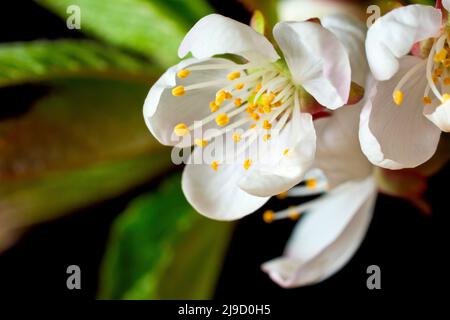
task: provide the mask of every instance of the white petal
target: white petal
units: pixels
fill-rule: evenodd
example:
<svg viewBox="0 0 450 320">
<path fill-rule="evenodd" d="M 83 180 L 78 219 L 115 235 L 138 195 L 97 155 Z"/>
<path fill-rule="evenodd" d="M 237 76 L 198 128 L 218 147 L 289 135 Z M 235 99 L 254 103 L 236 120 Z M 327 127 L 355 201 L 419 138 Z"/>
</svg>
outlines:
<svg viewBox="0 0 450 320">
<path fill-rule="evenodd" d="M 362 107 L 361 103 L 353 106 L 346 106 L 335 111 L 330 117 L 321 119 L 315 121 L 315 125 L 317 134 L 317 144 L 316 157 L 314 167 L 321 169 L 324 173 L 327 179 L 329 187 L 333 188 L 347 181 L 362 179 L 370 175 L 373 167 L 361 150 L 358 134 L 359 128 L 359 118 Z"/>
<path fill-rule="evenodd" d="M 262 35 L 258 33 L 250 27 L 244 24 L 224 16 L 217 14 L 211 14 L 199 20 L 188 33 L 183 40 L 178 51 L 180 58 L 184 58 L 190 51 L 195 58 L 205 58 L 220 54 L 235 54 L 240 55 L 250 60 L 274 62 L 280 58 L 270 42 Z"/>
<path fill-rule="evenodd" d="M 442 0 L 442 4 L 444 8 L 448 11 L 450 11 L 450 0 Z"/>
<path fill-rule="evenodd" d="M 195 65 L 214 64 L 227 64 L 234 65 L 229 60 L 212 58 L 200 60 L 194 59 L 188 59 L 181 62 L 177 65 L 169 68 L 151 88 L 145 101 L 143 111 L 145 120 L 148 127 L 154 136 L 164 145 L 175 145 L 180 142 L 180 138 L 173 134 L 173 128 L 180 123 L 191 124 L 196 120 L 200 120 L 210 114 L 209 102 L 214 100 L 216 92 L 221 89 L 224 85 L 217 85 L 206 88 L 189 91 L 180 97 L 173 96 L 171 92 L 174 87 L 180 85 L 188 86 L 187 85 L 221 79 L 226 79 L 226 75 L 233 69 L 194 71 L 186 78 L 180 80 L 177 76 L 178 71 Z"/>
<path fill-rule="evenodd" d="M 274 28 L 274 36 L 284 54 L 287 63 L 293 78 L 294 82 L 302 86 L 321 104 L 331 109 L 335 109 L 345 104 L 348 100 L 351 81 L 351 69 L 348 55 L 344 47 L 333 33 L 316 23 L 310 22 L 280 22 Z"/>
<path fill-rule="evenodd" d="M 403 89 L 404 99 L 401 106 L 395 105 L 392 98 L 393 91 L 401 77 L 417 63 L 421 63 L 420 59 L 411 56 L 407 56 L 401 59 L 399 72 L 389 81 L 379 82 L 370 89 L 372 97 L 363 108 L 360 119 L 360 141 L 363 152 L 372 163 L 378 166 L 390 169 L 398 169 L 415 167 L 427 161 L 435 152 L 440 136 L 440 130 L 423 116 L 423 108 L 422 99 L 427 82 L 424 70 L 420 70 L 408 81 Z"/>
<path fill-rule="evenodd" d="M 272 196 L 288 190 L 302 181 L 305 172 L 309 170 L 313 162 L 316 148 L 316 136 L 312 118 L 310 114 L 300 114 L 299 108 L 295 108 L 292 121 L 290 121 L 279 135 L 272 138 L 269 143 L 265 142 L 260 143 L 263 147 L 267 144 L 267 148 L 260 159 L 261 163 L 255 166 L 239 183 L 240 188 L 249 193 L 256 196 L 265 197 Z M 290 151 L 285 155 L 282 153 L 287 149 Z"/>
<path fill-rule="evenodd" d="M 365 86 L 366 77 L 368 70 L 368 65 L 365 53 L 365 42 L 366 26 L 361 22 L 351 17 L 344 14 L 337 15 L 333 15 L 327 16 L 321 19 L 321 23 L 324 27 L 332 32 L 341 42 L 344 46 L 348 54 L 350 60 L 352 76 L 352 81 L 361 86 Z"/>
<path fill-rule="evenodd" d="M 399 69 L 398 58 L 407 55 L 415 43 L 439 35 L 442 21 L 442 16 L 441 11 L 430 6 L 418 5 L 410 5 L 393 10 L 377 20 L 371 27 L 368 32 L 366 42 L 366 51 L 369 64 L 374 75 L 377 80 L 386 80 L 391 78 Z"/>
<path fill-rule="evenodd" d="M 431 121 L 441 130 L 445 132 L 450 132 L 450 102 L 447 102 L 441 105 L 430 105 L 425 107 L 424 111 L 424 115 Z"/>
<path fill-rule="evenodd" d="M 185 167 L 182 178 L 182 188 L 185 195 L 190 204 L 200 213 L 210 218 L 218 220 L 235 220 L 243 217 L 255 211 L 265 204 L 269 198 L 257 197 L 249 194 L 242 190 L 238 186 L 238 182 L 244 175 L 244 170 L 241 161 L 234 164 L 219 164 L 218 170 L 214 171 L 209 164 L 189 164 Z M 199 148 L 195 148 L 192 158 L 197 159 L 204 149 Z"/>
<path fill-rule="evenodd" d="M 349 2 L 322 0 L 283 0 L 278 2 L 278 10 L 280 21 L 304 21 L 313 18 L 322 18 L 334 14 L 351 14 L 355 16 L 359 15 L 361 10 L 357 5 Z"/>
<path fill-rule="evenodd" d="M 283 256 L 263 264 L 262 268 L 280 286 L 289 288 L 313 284 L 324 280 L 336 273 L 350 260 L 358 248 L 364 237 L 372 216 L 376 193 L 375 183 L 371 177 L 359 182 L 350 182 L 337 188 L 324 197 L 323 201 L 305 215 L 296 227 Z"/>
</svg>

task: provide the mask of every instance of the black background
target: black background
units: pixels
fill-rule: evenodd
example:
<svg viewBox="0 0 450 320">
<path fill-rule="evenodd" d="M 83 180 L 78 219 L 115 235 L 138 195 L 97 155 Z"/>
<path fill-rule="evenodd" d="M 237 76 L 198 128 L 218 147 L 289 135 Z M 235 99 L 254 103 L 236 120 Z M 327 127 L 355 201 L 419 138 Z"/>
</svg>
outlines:
<svg viewBox="0 0 450 320">
<path fill-rule="evenodd" d="M 449 217 L 448 203 L 450 174 L 448 167 L 430 181 L 430 188 L 426 195 L 433 208 L 433 216 L 427 217 L 404 201 L 384 196 L 378 198 L 374 218 L 366 238 L 356 255 L 345 268 L 332 278 L 318 285 L 297 289 L 279 289 L 259 268 L 261 263 L 280 255 L 294 225 L 290 220 L 267 225 L 262 222 L 260 212 L 240 221 L 236 229 L 223 266 L 215 297 L 222 300 L 274 300 L 294 301 L 300 305 L 309 298 L 317 299 L 325 295 L 345 299 L 350 295 L 361 298 L 382 297 L 395 299 L 400 296 L 410 295 L 419 298 L 427 298 L 439 295 L 439 290 L 448 288 L 450 275 L 448 271 Z M 0 295 L 1 299 L 26 298 L 40 299 L 45 298 L 94 299 L 96 295 L 99 265 L 104 251 L 110 225 L 114 218 L 125 208 L 128 201 L 141 192 L 151 190 L 157 186 L 157 181 L 132 191 L 116 199 L 90 207 L 63 218 L 34 227 L 12 248 L 0 255 Z M 66 29 L 65 22 L 30 1 L 18 0 L 2 3 L 0 25 L 0 41 L 5 42 L 45 38 L 82 37 L 78 32 Z M 46 92 L 44 86 L 26 85 L 0 90 L 0 117 L 15 117 L 26 111 L 29 102 Z M 210 1 L 222 13 L 242 21 L 248 21 L 249 15 L 242 6 L 233 1 Z M 80 265 L 82 272 L 82 290 L 69 291 L 66 287 L 66 267 L 72 264 Z M 371 291 L 366 288 L 366 268 L 371 264 L 380 265 L 382 289 Z M 267 206 L 271 208 L 284 207 L 288 204 L 273 200 Z"/>
</svg>

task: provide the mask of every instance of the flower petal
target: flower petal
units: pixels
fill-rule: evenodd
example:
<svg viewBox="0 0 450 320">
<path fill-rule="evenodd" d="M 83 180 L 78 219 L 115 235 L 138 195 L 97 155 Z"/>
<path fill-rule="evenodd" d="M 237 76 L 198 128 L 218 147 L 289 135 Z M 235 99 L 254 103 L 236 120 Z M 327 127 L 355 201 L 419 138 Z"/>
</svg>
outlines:
<svg viewBox="0 0 450 320">
<path fill-rule="evenodd" d="M 420 59 L 410 56 L 406 56 L 400 60 L 400 70 L 391 80 L 374 84 L 370 90 L 371 98 L 363 108 L 360 119 L 360 139 L 362 150 L 369 160 L 375 165 L 389 169 L 398 169 L 415 167 L 427 161 L 435 152 L 440 138 L 440 130 L 423 116 L 423 107 L 422 103 L 423 93 L 427 82 L 424 69 L 419 71 L 407 82 L 402 90 L 405 94 L 402 106 L 395 105 L 392 98 L 392 94 L 396 85 L 406 72 L 418 63 L 423 63 Z"/>
<path fill-rule="evenodd" d="M 194 71 L 186 78 L 182 79 L 177 78 L 177 71 L 196 65 L 213 64 L 226 64 L 235 65 L 230 60 L 212 58 L 202 60 L 192 59 L 188 59 L 181 62 L 177 65 L 169 68 L 151 88 L 145 101 L 143 110 L 144 118 L 149 129 L 156 138 L 164 145 L 175 145 L 180 142 L 180 138 L 173 134 L 173 129 L 177 124 L 182 123 L 189 125 L 195 121 L 200 120 L 210 114 L 209 102 L 214 100 L 216 92 L 221 89 L 224 85 L 216 85 L 201 89 L 198 89 L 187 92 L 181 97 L 174 97 L 171 92 L 174 87 L 180 85 L 186 86 L 192 84 L 221 79 L 226 79 L 226 75 L 233 69 Z"/>
<path fill-rule="evenodd" d="M 424 111 L 424 115 L 431 121 L 441 130 L 445 132 L 450 132 L 450 102 L 446 102 L 441 105 L 429 105 L 425 107 Z"/>
<path fill-rule="evenodd" d="M 351 72 L 349 58 L 347 53 L 344 47 L 333 33 L 316 23 L 310 22 L 280 22 L 274 28 L 274 36 L 284 54 L 288 66 L 292 75 L 294 82 L 302 86 L 321 104 L 331 109 L 335 109 L 345 104 L 348 100 L 351 81 Z"/>
<path fill-rule="evenodd" d="M 444 8 L 448 11 L 450 11 L 450 0 L 442 0 L 442 4 Z"/>
<path fill-rule="evenodd" d="M 359 124 L 359 118 L 363 101 L 357 105 L 344 107 L 337 110 L 329 117 L 321 119 L 315 121 L 315 125 L 317 134 L 317 147 L 314 167 L 321 169 L 326 176 L 329 187 L 333 188 L 347 181 L 363 179 L 371 174 L 373 167 L 361 150 L 358 134 Z"/>
<path fill-rule="evenodd" d="M 274 62 L 280 58 L 270 42 L 263 36 L 248 26 L 244 24 L 224 16 L 217 14 L 211 14 L 199 20 L 188 33 L 183 40 L 178 51 L 180 58 L 184 58 L 190 51 L 195 58 L 205 58 L 220 54 L 233 54 L 240 55 L 251 61 L 263 61 Z"/>
<path fill-rule="evenodd" d="M 269 198 L 259 197 L 254 196 L 247 193 L 238 187 L 238 182 L 244 174 L 244 170 L 242 163 L 228 164 L 219 164 L 217 171 L 213 170 L 208 163 L 196 164 L 194 159 L 201 159 L 205 160 L 201 153 L 205 150 L 201 148 L 195 148 L 191 158 L 192 163 L 186 165 L 182 178 L 182 188 L 185 195 L 190 204 L 200 213 L 207 217 L 218 220 L 235 220 L 243 217 L 255 211 L 267 202 Z"/>
<path fill-rule="evenodd" d="M 377 80 L 388 80 L 398 71 L 399 67 L 398 59 L 408 54 L 415 43 L 439 35 L 442 21 L 442 16 L 441 11 L 430 6 L 420 5 L 409 5 L 404 7 L 393 10 L 377 20 L 368 30 L 366 42 L 366 51 L 369 64 L 374 75 Z"/>
<path fill-rule="evenodd" d="M 364 237 L 372 216 L 376 195 L 376 189 L 374 180 L 370 177 L 362 181 L 346 183 L 335 189 L 323 198 L 297 225 L 282 257 L 269 261 L 262 265 L 262 269 L 280 286 L 288 288 L 313 284 L 325 280 L 341 269 L 351 258 L 358 248 Z"/>
<path fill-rule="evenodd" d="M 288 190 L 302 181 L 305 172 L 309 170 L 313 162 L 316 148 L 316 136 L 311 114 L 300 114 L 299 108 L 295 108 L 292 121 L 289 122 L 279 135 L 271 139 L 269 143 L 262 142 L 261 145 L 266 148 L 260 158 L 260 163 L 255 166 L 243 179 L 239 181 L 239 187 L 243 190 L 255 196 L 266 197 L 275 195 Z M 284 150 L 288 151 L 284 156 Z"/>
<path fill-rule="evenodd" d="M 327 16 L 321 19 L 321 24 L 335 35 L 344 46 L 348 54 L 350 62 L 352 75 L 352 81 L 361 86 L 365 86 L 366 77 L 368 70 L 368 65 L 365 53 L 365 42 L 366 26 L 361 22 L 351 17 L 344 14 L 336 14 Z"/>
</svg>

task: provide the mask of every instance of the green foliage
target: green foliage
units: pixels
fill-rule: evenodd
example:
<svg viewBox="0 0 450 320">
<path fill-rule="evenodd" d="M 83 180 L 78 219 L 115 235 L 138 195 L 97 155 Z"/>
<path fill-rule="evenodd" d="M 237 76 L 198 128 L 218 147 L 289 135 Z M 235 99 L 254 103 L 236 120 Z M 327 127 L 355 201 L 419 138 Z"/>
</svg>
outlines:
<svg viewBox="0 0 450 320">
<path fill-rule="evenodd" d="M 154 60 L 164 66 L 175 64 L 178 60 L 177 49 L 183 37 L 189 29 L 192 20 L 197 20 L 197 16 L 207 12 L 208 8 L 203 1 L 196 0 L 192 1 L 177 1 L 173 0 L 167 1 L 158 0 L 154 1 L 145 0 L 37 0 L 38 3 L 48 8 L 65 19 L 69 16 L 66 11 L 68 6 L 73 5 L 79 6 L 81 11 L 81 31 L 92 35 L 108 43 L 137 52 Z M 173 3 L 180 3 L 174 7 Z"/>
<path fill-rule="evenodd" d="M 189 206 L 181 192 L 179 177 L 174 177 L 166 182 L 157 193 L 142 196 L 134 201 L 130 206 L 115 222 L 110 239 L 110 244 L 104 260 L 100 296 L 104 299 L 201 299 L 211 298 L 222 260 L 223 255 L 231 229 L 232 223 L 211 221 L 199 215 Z"/>
<path fill-rule="evenodd" d="M 79 77 L 94 77 L 113 78 L 146 81 L 150 81 L 153 75 L 160 73 L 161 71 L 143 60 L 131 56 L 115 48 L 86 40 L 60 40 L 56 41 L 40 41 L 6 44 L 0 44 L 0 87 L 28 82 L 37 82 L 56 78 Z"/>
</svg>

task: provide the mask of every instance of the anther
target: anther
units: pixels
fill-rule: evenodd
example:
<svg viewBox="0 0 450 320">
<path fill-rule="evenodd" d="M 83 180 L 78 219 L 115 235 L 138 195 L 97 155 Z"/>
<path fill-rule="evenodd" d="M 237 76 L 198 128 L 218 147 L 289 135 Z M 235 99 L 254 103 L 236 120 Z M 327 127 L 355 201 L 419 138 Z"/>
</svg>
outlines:
<svg viewBox="0 0 450 320">
<path fill-rule="evenodd" d="M 218 169 L 219 164 L 218 163 L 217 161 L 213 161 L 211 164 L 211 168 L 215 171 L 219 170 Z"/>
<path fill-rule="evenodd" d="M 433 58 L 434 62 L 438 63 L 443 62 L 444 62 L 447 56 L 447 50 L 444 48 L 439 51 L 439 52 L 435 54 Z"/>
<path fill-rule="evenodd" d="M 442 102 L 444 103 L 450 100 L 450 94 L 446 93 L 442 95 Z"/>
<path fill-rule="evenodd" d="M 216 112 L 219 108 L 219 106 L 214 102 L 216 101 L 212 101 L 209 106 L 212 113 Z"/>
<path fill-rule="evenodd" d="M 317 180 L 315 179 L 307 179 L 305 183 L 307 188 L 309 189 L 313 189 L 316 188 L 317 184 Z"/>
<path fill-rule="evenodd" d="M 402 104 L 404 96 L 402 91 L 398 90 L 396 90 L 393 94 L 393 99 L 395 103 L 395 104 L 400 105 Z"/>
<path fill-rule="evenodd" d="M 283 152 L 284 157 L 285 156 L 289 153 L 289 149 L 285 149 Z"/>
<path fill-rule="evenodd" d="M 217 124 L 217 125 L 221 126 L 225 126 L 226 125 L 229 123 L 229 117 L 225 114 L 219 114 L 216 118 L 215 120 Z"/>
<path fill-rule="evenodd" d="M 270 124 L 268 120 L 264 120 L 262 127 L 266 130 L 270 130 L 272 128 L 272 124 L 271 123 Z"/>
<path fill-rule="evenodd" d="M 180 85 L 181 86 L 178 86 L 172 89 L 172 95 L 175 96 L 182 96 L 186 93 L 185 92 L 184 86 Z"/>
<path fill-rule="evenodd" d="M 237 133 L 234 133 L 232 137 L 233 141 L 236 143 L 238 143 L 241 139 L 241 135 Z"/>
<path fill-rule="evenodd" d="M 430 97 L 428 96 L 424 96 L 423 99 L 423 104 L 427 105 L 432 103 L 432 101 Z"/>
<path fill-rule="evenodd" d="M 281 193 L 277 195 L 276 194 L 277 199 L 282 200 L 286 199 L 288 195 L 288 192 L 286 191 Z"/>
<path fill-rule="evenodd" d="M 177 74 L 177 76 L 180 78 L 185 78 L 189 76 L 190 72 L 190 71 L 186 69 L 184 69 L 180 70 Z"/>
<path fill-rule="evenodd" d="M 234 103 L 236 107 L 240 107 L 242 104 L 242 99 L 240 98 L 236 98 L 238 99 L 235 99 Z"/>
<path fill-rule="evenodd" d="M 267 134 L 263 136 L 263 140 L 266 141 L 267 141 L 271 138 L 271 134 Z"/>
<path fill-rule="evenodd" d="M 271 223 L 273 222 L 275 217 L 275 213 L 271 210 L 268 210 L 263 213 L 263 219 L 265 223 Z"/>
<path fill-rule="evenodd" d="M 178 136 L 183 136 L 189 133 L 189 130 L 187 125 L 183 123 L 180 123 L 174 127 L 174 133 Z"/>
<path fill-rule="evenodd" d="M 206 147 L 208 145 L 208 141 L 203 139 L 195 139 L 195 141 L 194 141 L 197 146 L 202 147 Z"/>
<path fill-rule="evenodd" d="M 238 83 L 240 84 L 237 84 L 233 87 L 237 90 L 240 90 L 244 88 L 244 83 Z"/>
<path fill-rule="evenodd" d="M 227 79 L 231 81 L 236 79 L 240 77 L 241 75 L 239 71 L 235 71 L 233 72 L 232 72 L 227 75 Z"/>
<path fill-rule="evenodd" d="M 244 169 L 247 170 L 249 169 L 252 163 L 253 162 L 249 159 L 246 159 L 243 164 Z"/>
<path fill-rule="evenodd" d="M 289 211 L 288 215 L 289 219 L 294 220 L 294 221 L 299 219 L 301 215 L 301 213 L 295 210 L 290 210 L 292 211 Z"/>
</svg>

